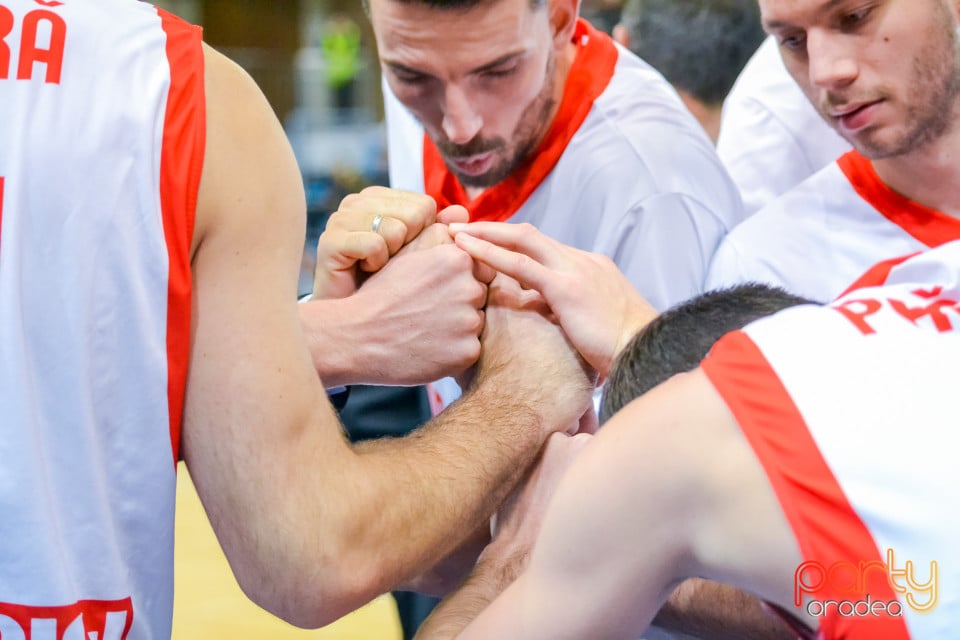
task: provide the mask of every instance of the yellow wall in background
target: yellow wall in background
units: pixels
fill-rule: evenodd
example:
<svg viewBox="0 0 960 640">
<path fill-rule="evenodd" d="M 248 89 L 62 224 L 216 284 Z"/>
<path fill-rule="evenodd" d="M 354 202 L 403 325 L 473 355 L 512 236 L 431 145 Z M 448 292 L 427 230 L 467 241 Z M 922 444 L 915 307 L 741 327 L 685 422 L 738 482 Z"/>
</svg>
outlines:
<svg viewBox="0 0 960 640">
<path fill-rule="evenodd" d="M 172 640 L 386 640 L 403 640 L 395 604 L 391 595 L 382 596 L 361 609 L 322 629 L 309 631 L 298 629 L 279 620 L 249 601 L 237 584 L 205 514 L 185 466 L 181 464 L 178 471 L 174 614 Z"/>
</svg>

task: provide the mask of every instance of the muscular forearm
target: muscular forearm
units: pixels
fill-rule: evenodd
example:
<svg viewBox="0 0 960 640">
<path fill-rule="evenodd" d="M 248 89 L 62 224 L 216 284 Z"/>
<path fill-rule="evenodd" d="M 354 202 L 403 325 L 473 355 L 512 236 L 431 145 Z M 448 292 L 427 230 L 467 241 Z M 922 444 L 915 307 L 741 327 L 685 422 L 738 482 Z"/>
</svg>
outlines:
<svg viewBox="0 0 960 640">
<path fill-rule="evenodd" d="M 372 594 L 390 588 L 443 559 L 487 521 L 535 458 L 544 440 L 540 418 L 523 400 L 506 397 L 493 386 L 475 389 L 423 429 L 403 439 L 370 441 L 357 448 L 357 477 L 367 478 L 365 493 L 354 497 L 351 505 L 355 526 L 350 538 L 358 559 L 375 559 L 370 573 L 376 576 Z M 358 514 L 358 504 L 366 507 Z"/>
<path fill-rule="evenodd" d="M 541 415 L 534 408 L 552 412 L 553 406 L 533 388 L 520 389 L 515 377 L 505 371 L 484 381 L 421 430 L 404 438 L 375 440 L 333 456 L 330 449 L 342 447 L 309 426 L 285 442 L 263 442 L 248 460 L 251 473 L 237 472 L 233 491 L 247 491 L 257 495 L 237 502 L 263 505 L 254 512 L 227 512 L 229 519 L 248 531 L 245 541 L 232 541 L 233 557 L 240 558 L 243 588 L 269 591 L 255 599 L 281 615 L 308 597 L 323 609 L 303 624 L 326 624 L 438 563 L 486 522 L 537 456 L 548 431 L 543 422 L 557 420 L 556 413 Z M 283 466 L 259 472 L 267 460 L 284 460 Z M 283 584 L 271 586 L 263 576 L 283 577 Z"/>
<path fill-rule="evenodd" d="M 437 597 L 445 597 L 462 584 L 474 568 L 480 555 L 491 540 L 489 523 L 485 521 L 465 540 L 456 549 L 434 566 L 394 589 L 399 590 L 413 591 Z"/>
<path fill-rule="evenodd" d="M 519 576 L 526 563 L 527 551 L 502 547 L 500 541 L 494 541 L 481 556 L 475 569 L 460 588 L 440 603 L 418 630 L 415 640 L 450 640 L 457 637 L 501 592 Z"/>
<path fill-rule="evenodd" d="M 706 640 L 791 640 L 796 637 L 782 622 L 766 613 L 755 596 L 732 587 L 700 579 L 690 579 L 683 582 L 674 592 L 655 618 L 654 624 L 668 630 L 684 633 Z"/>
</svg>

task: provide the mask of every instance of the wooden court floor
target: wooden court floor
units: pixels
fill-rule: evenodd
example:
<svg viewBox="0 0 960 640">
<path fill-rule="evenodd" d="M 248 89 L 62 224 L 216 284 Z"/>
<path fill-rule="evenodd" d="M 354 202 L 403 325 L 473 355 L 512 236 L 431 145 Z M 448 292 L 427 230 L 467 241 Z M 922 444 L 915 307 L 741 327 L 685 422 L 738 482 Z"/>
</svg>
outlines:
<svg viewBox="0 0 960 640">
<path fill-rule="evenodd" d="M 178 473 L 175 569 L 175 590 L 172 640 L 403 640 L 395 604 L 390 595 L 382 596 L 359 610 L 320 630 L 307 631 L 295 628 L 270 615 L 249 601 L 236 583 L 201 506 L 186 468 L 181 464 Z"/>
</svg>

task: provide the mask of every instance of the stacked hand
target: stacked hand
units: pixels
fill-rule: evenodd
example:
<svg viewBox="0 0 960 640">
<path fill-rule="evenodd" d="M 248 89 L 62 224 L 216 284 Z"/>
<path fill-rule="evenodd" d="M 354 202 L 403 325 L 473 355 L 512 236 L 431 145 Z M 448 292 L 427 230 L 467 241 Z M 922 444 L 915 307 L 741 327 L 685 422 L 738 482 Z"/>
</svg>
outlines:
<svg viewBox="0 0 960 640">
<path fill-rule="evenodd" d="M 486 311 L 486 324 L 482 338 L 482 355 L 477 365 L 476 385 L 497 377 L 500 393 L 523 400 L 532 412 L 531 420 L 539 420 L 545 436 L 557 431 L 575 431 L 580 418 L 592 407 L 592 392 L 596 384 L 597 374 L 580 356 L 550 312 L 539 293 L 523 289 L 509 276 L 498 274 L 490 286 Z"/>
<path fill-rule="evenodd" d="M 447 225 L 453 222 L 466 222 L 468 218 L 467 210 L 456 204 L 437 213 L 435 200 L 425 195 L 375 186 L 343 198 L 337 211 L 331 215 L 318 242 L 312 299 L 342 298 L 351 295 L 370 274 L 380 271 L 393 256 L 453 242 Z M 493 278 L 488 268 L 477 272 L 486 283 Z"/>
<path fill-rule="evenodd" d="M 638 330 L 658 314 L 640 295 L 609 258 L 567 246 L 547 237 L 529 224 L 479 222 L 470 224 L 453 223 L 450 227 L 455 234 L 455 242 L 476 260 L 516 279 L 523 287 L 539 291 L 571 341 L 587 362 L 597 370 L 602 378 L 606 377 L 616 356 Z"/>
<path fill-rule="evenodd" d="M 479 335 L 483 328 L 487 284 L 493 277 L 492 269 L 474 262 L 466 253 L 454 245 L 447 223 L 469 219 L 464 207 L 452 206 L 438 213 L 433 199 L 425 195 L 379 187 L 371 187 L 345 198 L 330 219 L 318 243 L 313 295 L 313 301 L 337 301 L 339 342 L 348 341 L 356 358 L 367 362 L 363 380 L 383 384 L 419 384 L 460 373 L 475 362 L 480 352 Z M 310 318 L 310 310 L 305 308 L 300 316 Z"/>
</svg>

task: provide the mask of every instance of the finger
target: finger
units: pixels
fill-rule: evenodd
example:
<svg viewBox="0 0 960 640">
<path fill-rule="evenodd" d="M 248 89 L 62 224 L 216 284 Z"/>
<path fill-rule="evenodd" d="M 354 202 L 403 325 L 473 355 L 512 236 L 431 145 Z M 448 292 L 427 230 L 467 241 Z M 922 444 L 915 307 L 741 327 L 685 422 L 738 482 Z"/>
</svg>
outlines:
<svg viewBox="0 0 960 640">
<path fill-rule="evenodd" d="M 388 244 L 385 239 L 377 234 L 368 233 L 363 235 L 365 239 L 370 239 L 372 235 L 375 238 L 369 241 L 376 244 L 377 250 L 368 252 L 359 261 L 359 267 L 361 271 L 368 273 L 374 273 L 382 269 L 390 259 L 391 255 Z M 379 242 L 375 239 L 379 237 Z"/>
<path fill-rule="evenodd" d="M 352 267 L 356 262 L 363 260 L 370 260 L 371 264 L 383 265 L 389 257 L 387 241 L 380 235 L 368 232 L 350 233 L 324 234 L 318 243 L 316 273 L 319 273 L 322 269 L 341 270 Z"/>
<path fill-rule="evenodd" d="M 486 241 L 503 248 L 529 256 L 538 262 L 548 267 L 555 268 L 559 266 L 563 257 L 563 245 L 543 234 L 531 224 L 525 223 L 518 224 L 510 223 L 484 222 L 476 222 L 465 225 L 460 223 L 454 223 L 450 225 L 452 232 L 457 236 L 463 233 Z"/>
<path fill-rule="evenodd" d="M 448 225 L 452 223 L 465 223 L 469 222 L 469 213 L 466 208 L 460 205 L 450 205 L 437 214 L 437 221 Z"/>
<path fill-rule="evenodd" d="M 477 261 L 489 266 L 496 271 L 509 276 L 518 282 L 525 288 L 540 291 L 549 286 L 550 272 L 546 267 L 530 257 L 521 253 L 514 252 L 468 234 L 460 233 L 455 236 L 455 243 Z"/>
<path fill-rule="evenodd" d="M 495 269 L 488 265 L 478 261 L 474 260 L 473 275 L 476 280 L 482 283 L 489 285 L 495 277 L 497 273 Z"/>
<path fill-rule="evenodd" d="M 364 201 L 357 200 L 355 204 L 362 204 L 367 211 L 375 211 L 402 221 L 406 227 L 405 242 L 412 240 L 425 228 L 435 223 L 437 219 L 437 206 L 435 200 L 429 196 L 423 194 L 377 186 L 366 187 L 358 196 Z"/>
<path fill-rule="evenodd" d="M 364 232 L 378 235 L 382 237 L 385 242 L 390 256 L 395 255 L 407 242 L 407 234 L 408 228 L 404 222 L 392 216 L 384 216 L 380 221 L 376 231 L 373 230 L 373 226 L 376 216 L 370 216 L 370 224 Z"/>
<path fill-rule="evenodd" d="M 403 255 L 410 252 L 429 249 L 442 245 L 453 243 L 453 239 L 446 225 L 439 223 L 435 223 L 424 230 L 414 239 L 399 250 L 396 255 Z"/>
</svg>

